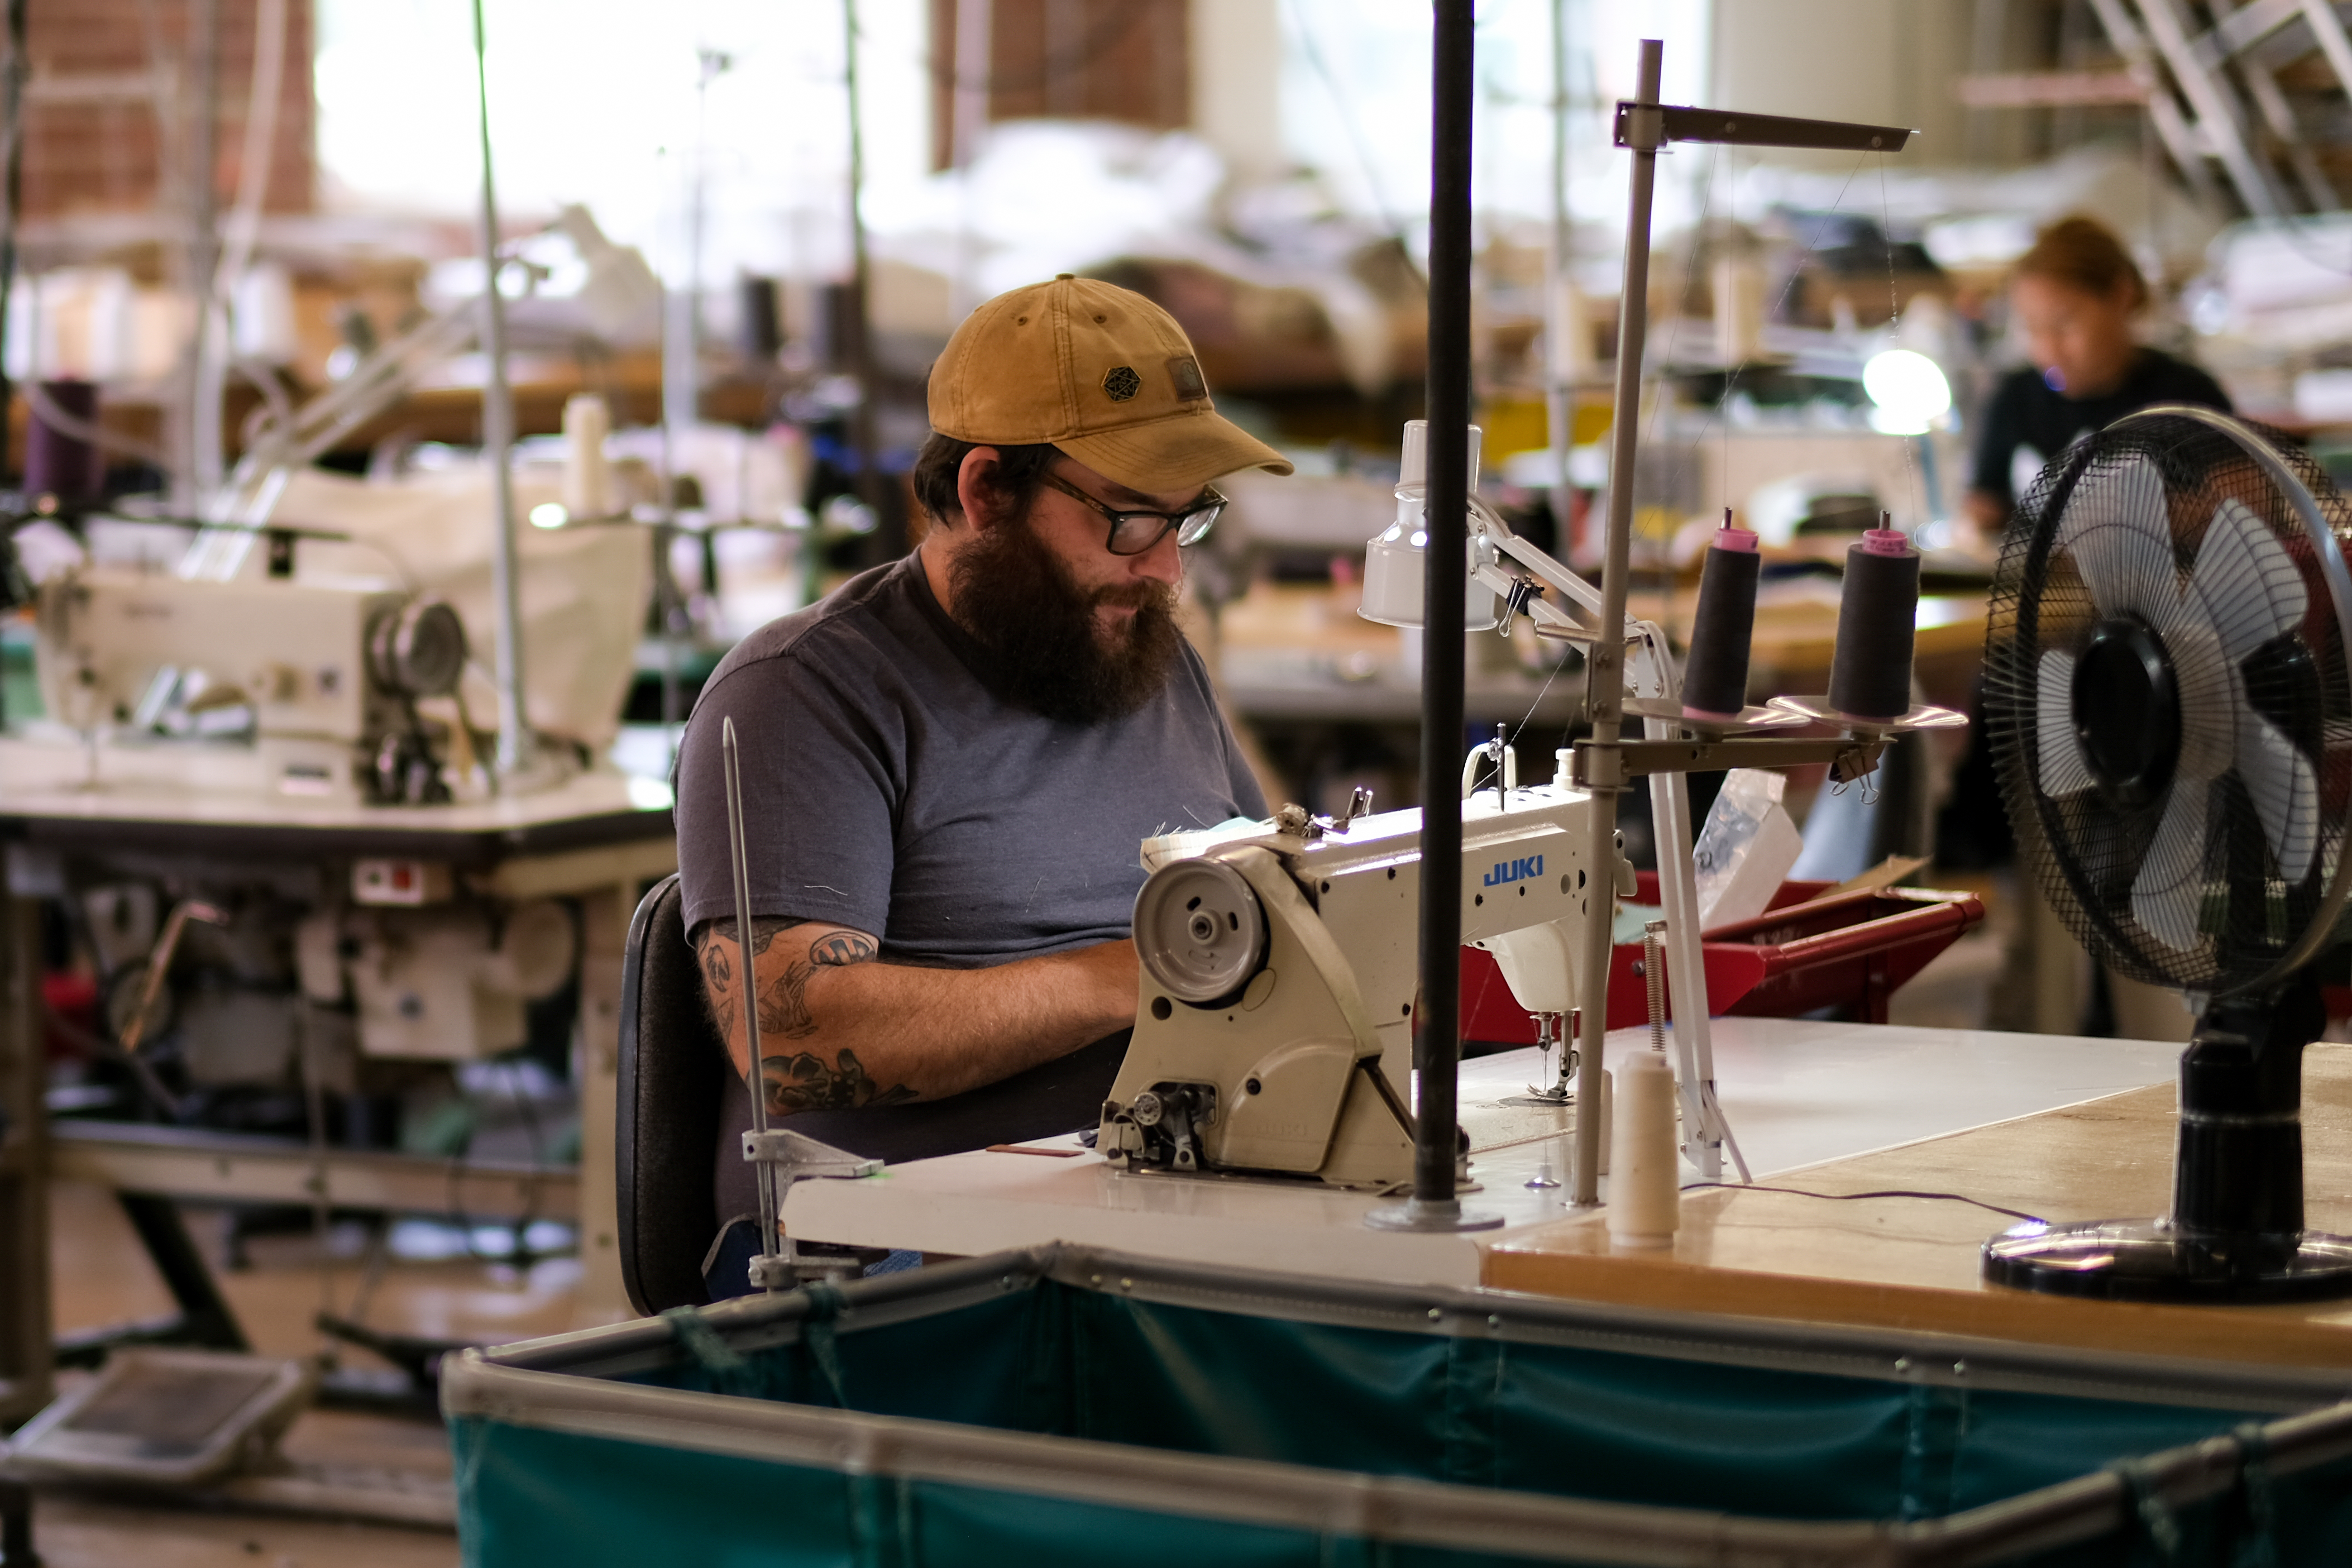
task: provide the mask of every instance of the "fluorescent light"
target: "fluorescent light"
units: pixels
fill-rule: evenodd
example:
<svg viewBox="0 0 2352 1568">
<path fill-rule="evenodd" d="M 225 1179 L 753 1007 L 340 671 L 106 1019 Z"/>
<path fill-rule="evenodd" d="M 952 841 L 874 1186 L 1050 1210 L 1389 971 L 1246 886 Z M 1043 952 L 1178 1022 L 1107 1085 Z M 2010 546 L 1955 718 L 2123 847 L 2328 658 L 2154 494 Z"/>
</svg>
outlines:
<svg viewBox="0 0 2352 1568">
<path fill-rule="evenodd" d="M 1880 353 L 1866 363 L 1863 376 L 1864 390 L 1874 405 L 1871 424 L 1884 433 L 1903 435 L 1923 435 L 1953 406 L 1950 387 L 1941 369 L 1928 357 L 1910 350 L 1895 349 Z"/>
</svg>

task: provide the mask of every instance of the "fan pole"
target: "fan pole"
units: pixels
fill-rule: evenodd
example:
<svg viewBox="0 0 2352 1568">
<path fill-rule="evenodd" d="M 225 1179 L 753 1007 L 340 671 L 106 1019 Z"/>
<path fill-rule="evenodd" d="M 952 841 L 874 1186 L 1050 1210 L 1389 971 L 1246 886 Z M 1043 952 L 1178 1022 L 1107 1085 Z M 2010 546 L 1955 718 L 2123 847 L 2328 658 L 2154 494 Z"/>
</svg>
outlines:
<svg viewBox="0 0 2352 1568">
<path fill-rule="evenodd" d="M 2216 999 L 2205 1011 L 2181 1059 L 2173 1206 L 2173 1222 L 2189 1239 L 2270 1237 L 2273 1245 L 2292 1251 L 2305 1228 L 2300 1071 L 2305 1046 L 2322 1033 L 2326 1018 L 2317 984 L 2305 973 L 2282 991 Z"/>
</svg>

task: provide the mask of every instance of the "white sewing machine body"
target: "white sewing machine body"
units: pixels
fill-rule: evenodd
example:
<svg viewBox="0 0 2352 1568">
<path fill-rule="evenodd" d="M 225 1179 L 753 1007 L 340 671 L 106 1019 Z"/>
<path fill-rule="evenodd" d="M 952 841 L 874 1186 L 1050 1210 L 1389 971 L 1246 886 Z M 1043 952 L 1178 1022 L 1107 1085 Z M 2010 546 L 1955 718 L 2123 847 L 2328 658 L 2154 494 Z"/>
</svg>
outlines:
<svg viewBox="0 0 2352 1568">
<path fill-rule="evenodd" d="M 415 728 L 407 700 L 383 676 L 403 616 L 422 604 L 417 595 L 376 582 L 329 583 L 255 576 L 222 581 L 94 566 L 54 577 L 39 590 L 36 671 L 48 718 L 7 742 L 18 753 L 55 752 L 60 768 L 141 783 L 177 779 L 197 788 L 243 785 L 267 794 L 364 799 L 364 779 L 382 741 Z M 465 657 L 460 631 L 454 658 Z"/>
<path fill-rule="evenodd" d="M 1402 1112 L 1412 1068 L 1412 1019 L 1416 998 L 1421 812 L 1410 810 L 1361 817 L 1316 837 L 1264 830 L 1211 841 L 1160 866 L 1138 899 L 1136 933 L 1143 970 L 1135 1034 L 1103 1117 L 1097 1145 L 1115 1164 L 1178 1173 L 1252 1173 L 1310 1177 L 1342 1186 L 1386 1186 L 1410 1178 L 1413 1146 Z M 1489 789 L 1462 802 L 1464 941 L 1494 952 L 1517 999 L 1532 1013 L 1567 1014 L 1574 1005 L 1573 956 L 1592 908 L 1610 919 L 1618 877 L 1585 867 L 1591 795 L 1551 784 L 1509 791 L 1506 805 Z"/>
</svg>

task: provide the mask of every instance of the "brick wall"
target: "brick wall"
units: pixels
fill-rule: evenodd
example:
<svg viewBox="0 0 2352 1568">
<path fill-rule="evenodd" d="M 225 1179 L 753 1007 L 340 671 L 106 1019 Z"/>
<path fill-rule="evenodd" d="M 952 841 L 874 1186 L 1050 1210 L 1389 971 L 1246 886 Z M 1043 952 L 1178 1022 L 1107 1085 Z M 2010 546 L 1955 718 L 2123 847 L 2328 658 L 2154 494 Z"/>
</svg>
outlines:
<svg viewBox="0 0 2352 1568">
<path fill-rule="evenodd" d="M 1191 119 L 1188 0 L 992 0 L 988 116 L 991 121 L 1042 117 L 1117 120 L 1160 130 L 1185 127 Z M 946 168 L 953 160 L 957 0 L 931 0 L 934 168 Z"/>
<path fill-rule="evenodd" d="M 25 112 L 24 216 L 35 218 L 86 211 L 141 211 L 153 207 L 186 173 L 194 91 L 188 70 L 192 0 L 29 0 L 26 35 L 31 78 Z M 314 205 L 312 30 L 309 0 L 287 0 L 289 32 L 267 200 L 271 211 L 305 211 Z M 218 201 L 226 206 L 236 193 L 255 46 L 256 0 L 217 0 L 217 123 L 212 179 Z M 168 84 L 159 101 L 152 78 L 158 66 Z"/>
</svg>

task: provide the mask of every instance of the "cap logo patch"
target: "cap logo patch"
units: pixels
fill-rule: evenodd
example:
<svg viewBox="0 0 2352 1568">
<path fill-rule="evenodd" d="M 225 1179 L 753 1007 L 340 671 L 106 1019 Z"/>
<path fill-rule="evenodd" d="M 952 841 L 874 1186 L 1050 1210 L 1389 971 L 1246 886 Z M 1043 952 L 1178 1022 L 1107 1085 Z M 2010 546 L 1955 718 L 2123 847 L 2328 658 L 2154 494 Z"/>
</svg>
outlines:
<svg viewBox="0 0 2352 1568">
<path fill-rule="evenodd" d="M 1167 361 L 1167 366 L 1180 401 L 1190 401 L 1206 398 L 1209 392 L 1196 361 L 1189 356 L 1180 356 Z"/>
<path fill-rule="evenodd" d="M 1141 378 L 1132 367 L 1121 365 L 1113 368 L 1105 375 L 1102 384 L 1105 392 L 1112 401 L 1122 403 L 1132 399 L 1142 386 Z"/>
</svg>

